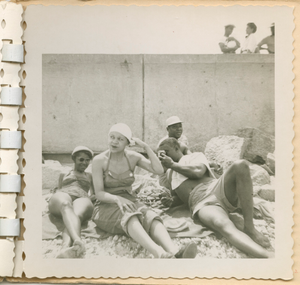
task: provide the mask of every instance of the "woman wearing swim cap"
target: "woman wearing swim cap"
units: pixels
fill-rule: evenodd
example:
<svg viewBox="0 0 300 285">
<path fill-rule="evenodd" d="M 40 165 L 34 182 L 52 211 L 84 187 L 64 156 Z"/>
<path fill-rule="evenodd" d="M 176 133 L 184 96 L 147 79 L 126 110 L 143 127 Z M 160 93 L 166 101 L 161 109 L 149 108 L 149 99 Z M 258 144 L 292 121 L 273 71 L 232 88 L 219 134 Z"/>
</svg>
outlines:
<svg viewBox="0 0 300 285">
<path fill-rule="evenodd" d="M 132 185 L 134 181 L 134 168 L 138 166 L 150 172 L 157 174 L 163 174 L 163 169 L 161 163 L 150 147 L 144 142 L 137 138 L 132 138 L 132 133 L 129 127 L 125 124 L 120 123 L 111 127 L 108 137 L 108 141 L 109 149 L 94 158 L 92 166 L 92 173 L 95 192 L 97 200 L 92 218 L 99 228 L 113 234 L 127 234 L 151 253 L 157 258 L 193 258 L 196 254 L 196 245 L 193 243 L 187 245 L 180 250 L 172 241 L 159 216 L 142 203 L 138 201 L 132 192 Z M 144 148 L 149 158 L 148 160 L 142 155 L 134 151 L 125 149 L 132 141 Z"/>
<path fill-rule="evenodd" d="M 85 146 L 80 146 L 75 148 L 72 154 L 72 159 L 74 162 L 74 169 L 67 173 L 61 173 L 59 179 L 58 188 L 49 201 L 49 212 L 55 216 L 62 218 L 65 225 L 65 228 L 63 232 L 63 240 L 61 252 L 56 258 L 82 258 L 85 252 L 85 247 L 83 242 L 80 237 L 81 233 L 81 224 L 91 218 L 94 208 L 89 196 L 88 192 L 94 193 L 92 179 L 92 175 L 85 172 L 93 156 L 93 152 Z"/>
</svg>

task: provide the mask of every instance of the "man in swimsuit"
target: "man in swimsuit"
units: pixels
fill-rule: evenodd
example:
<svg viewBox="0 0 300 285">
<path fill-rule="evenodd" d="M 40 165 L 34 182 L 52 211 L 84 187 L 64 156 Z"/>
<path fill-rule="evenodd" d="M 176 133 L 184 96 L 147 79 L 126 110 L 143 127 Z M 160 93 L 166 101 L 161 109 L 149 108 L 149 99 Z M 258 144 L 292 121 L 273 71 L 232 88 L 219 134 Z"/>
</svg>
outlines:
<svg viewBox="0 0 300 285">
<path fill-rule="evenodd" d="M 248 164 L 245 160 L 241 160 L 234 162 L 219 179 L 215 178 L 207 160 L 203 153 L 195 153 L 188 155 L 183 155 L 179 144 L 175 138 L 169 138 L 160 143 L 159 150 L 163 150 L 159 157 L 163 166 L 168 169 L 166 174 L 169 186 L 183 203 L 189 206 L 192 213 L 193 218 L 199 219 L 202 223 L 218 232 L 228 240 L 233 245 L 242 251 L 254 257 L 270 258 L 275 255 L 271 252 L 267 251 L 264 247 L 269 247 L 270 243 L 268 239 L 255 229 L 253 222 L 253 188 Z M 244 227 L 243 231 L 238 230 L 230 219 L 228 214 L 238 208 L 242 209 L 244 220 Z"/>
</svg>

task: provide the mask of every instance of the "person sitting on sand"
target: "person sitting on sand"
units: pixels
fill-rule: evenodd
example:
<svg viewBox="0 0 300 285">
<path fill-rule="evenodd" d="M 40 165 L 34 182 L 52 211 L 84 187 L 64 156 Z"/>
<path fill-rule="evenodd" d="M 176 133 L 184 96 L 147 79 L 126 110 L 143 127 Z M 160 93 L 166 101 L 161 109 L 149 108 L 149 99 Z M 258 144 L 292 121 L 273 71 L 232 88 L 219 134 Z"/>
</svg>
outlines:
<svg viewBox="0 0 300 285">
<path fill-rule="evenodd" d="M 242 46 L 241 47 L 241 53 L 253 53 L 257 52 L 257 42 L 254 33 L 256 32 L 257 28 L 257 26 L 253 23 L 248 23 L 247 25 L 246 32 L 247 36 L 246 34 L 245 40 Z"/>
<path fill-rule="evenodd" d="M 50 213 L 58 217 L 62 218 L 65 225 L 65 228 L 63 232 L 63 240 L 61 252 L 56 258 L 80 258 L 84 256 L 85 252 L 85 246 L 81 238 L 81 224 L 91 218 L 93 211 L 93 205 L 90 199 L 88 192 L 94 193 L 92 179 L 92 175 L 85 172 L 93 156 L 93 152 L 89 148 L 82 146 L 77 146 L 72 153 L 72 159 L 74 162 L 74 169 L 67 174 L 61 173 L 59 177 L 58 188 L 49 201 L 49 209 Z"/>
<path fill-rule="evenodd" d="M 157 143 L 157 148 L 159 147 L 160 143 L 164 140 L 169 137 L 173 137 L 173 138 L 177 139 L 180 144 L 181 150 L 183 153 L 184 154 L 190 154 L 191 152 L 188 148 L 188 140 L 187 138 L 183 133 L 182 121 L 176 116 L 170 116 L 166 121 L 166 127 L 168 134 L 160 140 L 158 144 Z"/>
<path fill-rule="evenodd" d="M 240 44 L 238 40 L 230 35 L 231 35 L 235 26 L 231 24 L 229 24 L 225 26 L 225 31 L 224 36 L 220 39 L 219 44 L 220 48 L 224 55 L 230 53 L 235 54 L 236 50 L 240 47 Z"/>
<path fill-rule="evenodd" d="M 274 253 L 268 251 L 263 247 L 270 247 L 269 239 L 255 229 L 253 222 L 253 188 L 248 163 L 244 160 L 237 161 L 231 165 L 219 179 L 215 178 L 203 153 L 195 153 L 188 155 L 183 155 L 179 144 L 175 138 L 169 138 L 160 143 L 159 150 L 165 151 L 160 153 L 160 158 L 162 165 L 169 169 L 167 175 L 170 180 L 171 190 L 176 192 L 178 198 L 190 208 L 192 217 L 200 220 L 203 224 L 219 233 L 228 240 L 231 244 L 250 256 L 264 258 L 274 257 Z M 237 229 L 233 223 L 229 218 L 229 213 L 237 209 L 238 207 L 242 209 L 244 220 L 244 228 L 243 232 Z"/>
<path fill-rule="evenodd" d="M 126 124 L 120 123 L 112 126 L 108 135 L 108 141 L 109 149 L 95 157 L 92 164 L 92 173 L 95 192 L 97 200 L 92 219 L 100 229 L 112 234 L 126 234 L 154 255 L 155 258 L 194 258 L 197 253 L 197 247 L 195 243 L 190 243 L 180 249 L 174 244 L 162 222 L 161 218 L 154 212 L 142 203 L 138 202 L 132 191 L 132 185 L 135 180 L 134 173 L 135 166 L 138 166 L 153 173 L 158 174 L 163 173 L 163 168 L 158 158 L 146 143 L 137 138 L 132 138 L 132 132 Z M 142 155 L 134 151 L 126 150 L 131 141 L 144 148 L 149 158 L 148 160 Z"/>
<path fill-rule="evenodd" d="M 257 46 L 258 50 L 267 50 L 269 54 L 274 54 L 275 52 L 275 25 L 273 22 L 272 25 L 270 27 L 271 31 L 271 35 L 261 40 Z M 264 45 L 268 46 L 266 47 L 268 48 L 263 48 Z"/>
</svg>

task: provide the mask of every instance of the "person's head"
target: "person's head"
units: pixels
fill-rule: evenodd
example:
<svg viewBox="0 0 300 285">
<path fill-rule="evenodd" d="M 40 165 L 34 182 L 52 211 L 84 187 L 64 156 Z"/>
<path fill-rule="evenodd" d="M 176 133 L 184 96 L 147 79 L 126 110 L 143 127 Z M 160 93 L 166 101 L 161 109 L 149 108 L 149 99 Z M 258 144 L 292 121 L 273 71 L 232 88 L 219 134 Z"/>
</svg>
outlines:
<svg viewBox="0 0 300 285">
<path fill-rule="evenodd" d="M 168 132 L 168 136 L 171 138 L 172 137 L 178 139 L 181 137 L 183 131 L 182 122 L 177 116 L 171 116 L 173 117 L 169 117 L 166 121 L 166 128 Z"/>
<path fill-rule="evenodd" d="M 275 25 L 273 22 L 270 27 L 272 36 L 276 35 L 275 34 Z"/>
<path fill-rule="evenodd" d="M 257 28 L 257 26 L 253 23 L 249 23 L 247 24 L 246 33 L 249 35 L 256 32 Z"/>
<path fill-rule="evenodd" d="M 126 146 L 130 144 L 132 136 L 132 132 L 130 128 L 126 124 L 122 123 L 119 123 L 112 126 L 109 131 L 108 137 L 108 141 L 109 147 L 111 152 L 119 152 L 124 150 Z"/>
<path fill-rule="evenodd" d="M 179 142 L 174 138 L 167 138 L 161 142 L 159 146 L 158 151 L 163 150 L 165 151 L 166 155 L 170 157 L 173 161 L 178 162 L 183 155 L 181 150 Z"/>
<path fill-rule="evenodd" d="M 225 26 L 225 35 L 228 37 L 232 34 L 233 30 L 235 27 L 234 25 L 230 24 L 229 24 Z"/>
<path fill-rule="evenodd" d="M 72 159 L 74 162 L 74 170 L 78 171 L 79 172 L 84 172 L 88 166 L 94 154 L 93 155 L 93 151 L 88 148 L 84 146 L 79 146 L 75 148 L 72 153 Z"/>
</svg>

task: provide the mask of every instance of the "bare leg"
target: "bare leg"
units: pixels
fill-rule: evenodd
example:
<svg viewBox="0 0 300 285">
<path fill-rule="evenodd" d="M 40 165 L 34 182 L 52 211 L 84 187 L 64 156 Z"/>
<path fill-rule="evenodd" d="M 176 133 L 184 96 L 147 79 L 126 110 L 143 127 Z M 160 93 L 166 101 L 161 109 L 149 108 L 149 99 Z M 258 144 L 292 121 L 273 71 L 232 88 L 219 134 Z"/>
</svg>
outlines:
<svg viewBox="0 0 300 285">
<path fill-rule="evenodd" d="M 71 246 L 72 244 L 72 240 L 69 234 L 67 229 L 65 228 L 62 233 L 62 237 L 63 241 L 62 244 L 62 248 L 67 248 Z"/>
<path fill-rule="evenodd" d="M 161 222 L 157 220 L 153 220 L 153 221 L 150 228 L 150 235 L 153 240 L 159 245 L 163 247 L 164 250 L 171 253 L 175 255 L 179 250 L 179 248 L 173 242 L 170 237 L 170 236 L 165 227 Z"/>
<path fill-rule="evenodd" d="M 254 241 L 264 247 L 269 247 L 270 243 L 267 237 L 266 237 L 255 229 L 253 222 L 253 189 L 251 177 L 249 168 L 248 164 L 245 160 L 241 160 L 234 163 L 226 172 L 224 178 L 224 187 L 226 197 L 231 204 L 234 205 L 237 203 L 237 199 L 239 199 L 241 206 L 243 214 L 244 220 L 244 232 L 248 234 Z"/>
<path fill-rule="evenodd" d="M 273 253 L 268 251 L 255 242 L 246 234 L 238 230 L 229 218 L 226 212 L 221 207 L 213 205 L 208 205 L 199 210 L 197 214 L 201 222 L 202 222 L 209 227 L 218 232 L 223 236 L 234 246 L 245 253 L 250 255 L 254 257 L 267 258 L 274 257 Z"/>
<path fill-rule="evenodd" d="M 67 194 L 62 192 L 58 192 L 54 194 L 49 202 L 49 211 L 53 214 L 62 218 L 66 227 L 68 233 L 73 241 L 73 247 L 63 252 L 57 257 L 66 258 L 74 258 L 74 250 L 76 256 L 79 257 L 83 255 L 85 251 L 85 247 L 82 241 L 80 236 L 81 228 L 81 222 L 80 218 L 74 211 L 71 197 Z M 80 201 L 75 203 L 76 205 L 77 212 L 81 212 L 84 217 L 87 217 L 83 214 L 87 211 L 88 213 L 90 210 L 89 205 L 85 209 L 84 205 L 88 205 L 88 204 L 85 200 L 83 203 Z M 76 200 L 82 200 L 80 198 Z"/>
<path fill-rule="evenodd" d="M 127 226 L 128 232 L 130 236 L 131 237 L 138 243 L 154 255 L 154 257 L 158 258 L 165 254 L 165 250 L 154 242 L 147 233 L 142 226 L 140 222 L 136 216 L 132 216 L 129 220 Z"/>
</svg>

